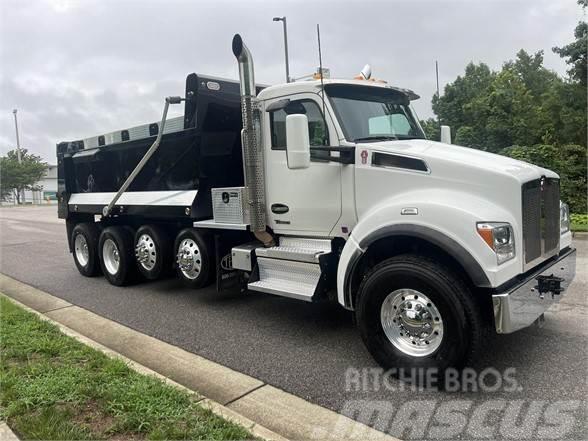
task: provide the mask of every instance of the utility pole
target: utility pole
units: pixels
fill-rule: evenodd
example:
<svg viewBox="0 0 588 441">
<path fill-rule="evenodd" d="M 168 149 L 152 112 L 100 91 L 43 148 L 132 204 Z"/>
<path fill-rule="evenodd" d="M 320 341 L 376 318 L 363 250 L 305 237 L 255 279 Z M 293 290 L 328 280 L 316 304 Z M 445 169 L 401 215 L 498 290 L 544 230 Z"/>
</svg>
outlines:
<svg viewBox="0 0 588 441">
<path fill-rule="evenodd" d="M 20 140 L 18 127 L 17 116 L 17 109 L 13 109 L 14 120 L 15 124 L 16 137 L 17 153 L 17 159 L 20 165 L 22 162 L 21 152 L 20 145 Z M 20 189 L 20 199 L 21 203 L 25 203 L 24 199 L 25 195 L 24 194 L 24 190 Z"/>
<path fill-rule="evenodd" d="M 279 21 L 283 22 L 284 47 L 285 53 L 285 58 L 286 78 L 286 82 L 288 83 L 290 82 L 289 67 L 288 47 L 287 34 L 287 21 L 285 16 L 281 17 L 275 17 L 274 16 L 273 21 L 277 22 Z"/>
<path fill-rule="evenodd" d="M 439 80 L 439 74 L 438 65 L 438 61 L 435 61 L 436 77 L 436 81 L 437 95 L 438 99 L 440 97 Z"/>
<path fill-rule="evenodd" d="M 437 96 L 437 97 L 439 101 L 440 96 L 439 79 L 439 75 L 438 62 L 437 60 L 435 61 L 436 77 Z M 440 118 L 441 117 L 437 116 L 439 128 L 441 127 L 441 123 Z"/>
</svg>

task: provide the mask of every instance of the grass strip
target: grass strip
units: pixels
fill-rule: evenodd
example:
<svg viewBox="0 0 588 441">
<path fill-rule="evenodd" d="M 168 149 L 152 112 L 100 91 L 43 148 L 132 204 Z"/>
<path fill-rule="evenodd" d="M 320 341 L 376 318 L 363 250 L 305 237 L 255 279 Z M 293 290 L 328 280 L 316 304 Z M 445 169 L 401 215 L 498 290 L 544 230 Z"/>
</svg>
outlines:
<svg viewBox="0 0 588 441">
<path fill-rule="evenodd" d="M 244 428 L 220 417 L 196 403 L 196 397 L 163 382 L 159 379 L 137 373 L 127 366 L 123 360 L 111 358 L 63 334 L 56 326 L 17 306 L 0 295 L 0 415 L 21 439 L 85 440 L 90 439 L 121 440 L 162 439 L 227 440 L 253 439 L 252 435 Z"/>
</svg>

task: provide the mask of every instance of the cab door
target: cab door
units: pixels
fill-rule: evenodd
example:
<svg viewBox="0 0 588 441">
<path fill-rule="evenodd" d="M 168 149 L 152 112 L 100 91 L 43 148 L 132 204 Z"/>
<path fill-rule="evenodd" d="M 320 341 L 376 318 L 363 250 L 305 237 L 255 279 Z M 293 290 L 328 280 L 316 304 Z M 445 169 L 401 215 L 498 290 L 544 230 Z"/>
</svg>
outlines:
<svg viewBox="0 0 588 441">
<path fill-rule="evenodd" d="M 341 163 L 312 159 L 312 147 L 327 146 L 337 141 L 334 127 L 327 114 L 327 128 L 323 117 L 321 100 L 316 94 L 309 93 L 290 96 L 290 102 L 287 107 L 264 112 L 264 137 L 266 172 L 266 209 L 268 225 L 277 233 L 305 234 L 315 236 L 329 236 L 341 215 Z M 308 119 L 311 150 L 311 160 L 310 167 L 305 169 L 288 169 L 286 150 L 286 116 L 293 113 L 304 113 Z M 266 101 L 266 110 L 272 103 L 281 99 Z"/>
</svg>

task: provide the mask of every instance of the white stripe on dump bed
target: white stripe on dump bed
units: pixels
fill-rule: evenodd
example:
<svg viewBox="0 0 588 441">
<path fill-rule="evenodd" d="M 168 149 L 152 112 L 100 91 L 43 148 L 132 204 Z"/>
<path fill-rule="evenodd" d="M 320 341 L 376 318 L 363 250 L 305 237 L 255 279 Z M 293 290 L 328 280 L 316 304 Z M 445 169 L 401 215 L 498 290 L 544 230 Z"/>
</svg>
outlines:
<svg viewBox="0 0 588 441">
<path fill-rule="evenodd" d="M 126 192 L 122 194 L 116 205 L 132 205 L 173 206 L 191 206 L 197 194 L 197 190 L 187 190 L 183 191 L 154 191 Z M 93 193 L 72 193 L 69 200 L 69 205 L 108 205 L 115 196 L 116 192 L 97 192 Z"/>
</svg>

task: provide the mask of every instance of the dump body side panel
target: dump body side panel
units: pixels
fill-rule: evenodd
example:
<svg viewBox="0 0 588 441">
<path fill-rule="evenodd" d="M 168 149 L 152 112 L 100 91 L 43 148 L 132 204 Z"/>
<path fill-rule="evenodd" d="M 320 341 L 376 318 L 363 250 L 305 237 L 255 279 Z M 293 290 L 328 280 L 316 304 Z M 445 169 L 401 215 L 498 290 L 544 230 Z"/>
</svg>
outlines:
<svg viewBox="0 0 588 441">
<path fill-rule="evenodd" d="M 240 135 L 241 129 L 239 83 L 190 74 L 186 80 L 186 99 L 183 130 L 163 134 L 160 146 L 131 184 L 127 192 L 115 208 L 114 214 L 143 214 L 152 217 L 188 216 L 192 218 L 204 219 L 212 216 L 210 188 L 243 185 L 243 172 Z M 84 141 L 60 143 L 57 148 L 59 193 L 59 216 L 67 219 L 70 212 L 100 214 L 103 207 L 102 202 L 115 194 L 155 140 L 159 126 L 155 123 L 150 125 L 151 136 L 132 139 L 133 129 L 125 129 L 123 139 L 132 136 L 129 140 L 92 148 L 84 148 Z M 101 198 L 88 195 L 100 192 Z M 76 204 L 70 202 L 71 194 L 76 196 L 72 199 Z M 127 207 L 131 212 L 122 210 Z"/>
</svg>

